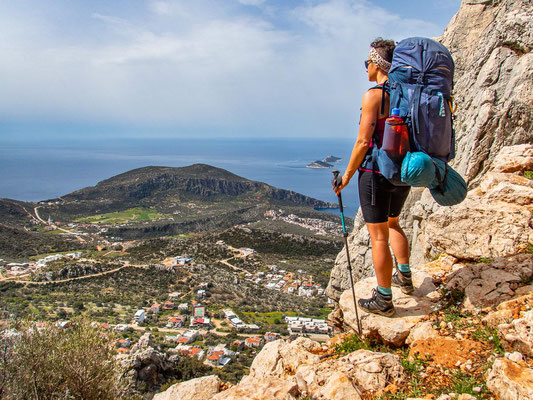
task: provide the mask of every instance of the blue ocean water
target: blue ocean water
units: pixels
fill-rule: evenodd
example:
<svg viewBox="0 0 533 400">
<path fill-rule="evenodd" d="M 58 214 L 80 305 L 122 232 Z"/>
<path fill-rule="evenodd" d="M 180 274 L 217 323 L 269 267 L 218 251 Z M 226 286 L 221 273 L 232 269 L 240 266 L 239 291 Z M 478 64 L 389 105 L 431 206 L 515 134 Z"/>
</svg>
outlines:
<svg viewBox="0 0 533 400">
<path fill-rule="evenodd" d="M 298 192 L 318 199 L 336 203 L 337 199 L 331 188 L 332 169 L 310 169 L 305 166 L 330 154 L 342 158 L 334 167 L 342 172 L 347 165 L 354 140 L 345 138 L 251 139 L 186 139 L 182 138 L 164 139 L 143 139 L 81 140 L 0 140 L 0 197 L 29 201 L 36 201 L 54 198 L 88 186 L 93 186 L 100 181 L 135 168 L 147 166 L 165 166 L 180 167 L 200 162 L 222 168 L 249 179 L 265 182 L 273 186 Z M 342 193 L 346 216 L 353 217 L 358 206 L 356 191 L 356 178 Z"/>
</svg>

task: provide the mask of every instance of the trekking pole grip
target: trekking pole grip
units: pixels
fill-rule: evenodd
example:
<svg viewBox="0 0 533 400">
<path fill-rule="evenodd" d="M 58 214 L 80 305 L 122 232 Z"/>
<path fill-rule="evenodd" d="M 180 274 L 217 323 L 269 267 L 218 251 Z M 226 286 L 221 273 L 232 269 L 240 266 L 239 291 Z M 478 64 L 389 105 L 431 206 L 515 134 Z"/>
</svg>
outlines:
<svg viewBox="0 0 533 400">
<path fill-rule="evenodd" d="M 334 176 L 332 183 L 333 187 L 335 188 L 339 187 L 342 183 L 342 178 L 340 178 L 340 172 L 337 170 L 332 171 L 332 172 Z M 340 212 L 343 213 L 343 210 L 342 197 L 340 192 L 337 196 L 339 201 L 339 204 Z"/>
</svg>

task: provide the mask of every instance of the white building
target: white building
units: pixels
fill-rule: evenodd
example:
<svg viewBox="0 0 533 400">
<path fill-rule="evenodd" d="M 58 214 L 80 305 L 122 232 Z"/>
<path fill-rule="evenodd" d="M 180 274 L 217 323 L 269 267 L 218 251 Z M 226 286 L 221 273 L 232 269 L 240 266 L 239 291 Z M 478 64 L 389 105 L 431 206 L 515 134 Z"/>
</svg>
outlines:
<svg viewBox="0 0 533 400">
<path fill-rule="evenodd" d="M 298 294 L 299 296 L 312 297 L 312 289 L 310 288 L 300 287 L 298 291 Z"/>
<path fill-rule="evenodd" d="M 232 317 L 234 318 L 230 318 L 229 320 L 233 326 L 238 326 L 243 324 L 243 321 L 236 317 Z"/>
<path fill-rule="evenodd" d="M 239 248 L 239 250 L 244 257 L 247 257 L 256 253 L 257 252 L 253 249 L 249 248 Z"/>
<path fill-rule="evenodd" d="M 144 322 L 146 318 L 145 311 L 144 309 L 141 309 L 137 310 L 134 316 L 135 321 L 139 323 L 140 323 Z"/>
<path fill-rule="evenodd" d="M 115 326 L 113 330 L 117 332 L 125 332 L 131 330 L 131 329 L 128 325 L 124 324 L 119 324 Z"/>
</svg>

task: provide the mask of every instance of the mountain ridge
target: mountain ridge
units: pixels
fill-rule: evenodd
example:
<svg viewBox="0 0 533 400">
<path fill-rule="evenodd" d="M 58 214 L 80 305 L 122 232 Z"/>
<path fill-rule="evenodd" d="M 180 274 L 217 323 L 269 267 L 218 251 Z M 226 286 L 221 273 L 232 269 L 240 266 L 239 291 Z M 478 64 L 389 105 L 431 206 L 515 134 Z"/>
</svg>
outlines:
<svg viewBox="0 0 533 400">
<path fill-rule="evenodd" d="M 152 203 L 152 199 L 156 201 L 166 201 L 170 199 L 184 201 L 193 200 L 202 201 L 219 201 L 228 196 L 258 196 L 265 200 L 270 200 L 274 202 L 286 202 L 292 205 L 310 206 L 316 208 L 329 208 L 335 205 L 292 191 L 278 188 L 262 182 L 254 181 L 237 175 L 223 169 L 205 164 L 195 164 L 185 167 L 147 166 L 128 171 L 99 182 L 94 186 L 83 188 L 60 197 L 64 201 L 84 201 L 97 200 L 118 201 L 128 203 L 142 201 Z"/>
</svg>

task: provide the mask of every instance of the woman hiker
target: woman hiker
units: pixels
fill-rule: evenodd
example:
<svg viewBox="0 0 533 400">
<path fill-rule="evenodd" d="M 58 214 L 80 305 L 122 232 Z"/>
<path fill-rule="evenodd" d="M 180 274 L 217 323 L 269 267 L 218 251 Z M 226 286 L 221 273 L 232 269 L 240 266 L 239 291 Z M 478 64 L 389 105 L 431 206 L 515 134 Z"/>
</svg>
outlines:
<svg viewBox="0 0 533 400">
<path fill-rule="evenodd" d="M 391 66 L 392 55 L 395 45 L 393 41 L 377 38 L 370 46 L 369 58 L 365 62 L 369 81 L 376 82 L 377 86 L 370 89 L 363 96 L 360 122 L 357 140 L 353 148 L 349 164 L 342 178 L 342 183 L 334 189 L 337 195 L 347 186 L 355 172 L 359 169 L 358 180 L 360 205 L 363 217 L 371 237 L 372 258 L 378 285 L 372 292 L 372 298 L 358 300 L 359 307 L 367 312 L 390 316 L 394 315 L 395 311 L 392 299 L 391 285 L 399 286 L 405 294 L 413 293 L 413 288 L 409 263 L 409 244 L 406 236 L 399 224 L 399 215 L 410 190 L 410 186 L 395 186 L 383 177 L 372 162 L 372 146 L 381 146 L 386 118 L 389 114 L 389 96 L 383 86 L 388 84 L 388 72 Z M 393 263 L 388 240 L 398 261 L 398 271 L 393 275 Z M 373 135 L 379 143 L 372 143 Z"/>
</svg>

